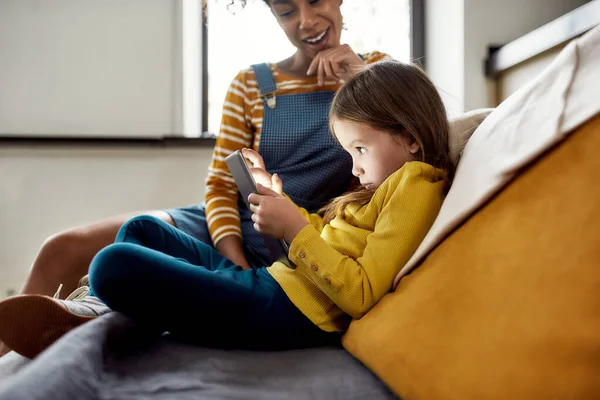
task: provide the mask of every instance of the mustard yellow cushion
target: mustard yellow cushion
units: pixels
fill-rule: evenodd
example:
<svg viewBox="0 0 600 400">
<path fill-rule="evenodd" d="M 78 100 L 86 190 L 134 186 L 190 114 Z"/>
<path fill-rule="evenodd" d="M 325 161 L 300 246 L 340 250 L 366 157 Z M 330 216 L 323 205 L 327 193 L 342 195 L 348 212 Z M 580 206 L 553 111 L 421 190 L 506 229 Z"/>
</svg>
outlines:
<svg viewBox="0 0 600 400">
<path fill-rule="evenodd" d="M 600 399 L 600 117 L 596 117 L 519 175 L 514 181 L 440 244 L 413 273 L 402 279 L 396 291 L 388 295 L 362 319 L 353 322 L 343 340 L 344 347 L 367 366 L 404 400 L 417 399 Z"/>
</svg>

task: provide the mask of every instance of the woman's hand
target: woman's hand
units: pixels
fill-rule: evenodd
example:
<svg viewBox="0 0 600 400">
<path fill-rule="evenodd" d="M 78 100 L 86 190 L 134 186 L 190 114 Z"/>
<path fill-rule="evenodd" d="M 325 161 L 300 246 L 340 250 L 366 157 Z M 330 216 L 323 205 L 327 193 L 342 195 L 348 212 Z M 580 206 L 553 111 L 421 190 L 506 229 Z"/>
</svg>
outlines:
<svg viewBox="0 0 600 400">
<path fill-rule="evenodd" d="M 250 209 L 253 213 L 251 217 L 254 223 L 254 228 L 259 232 L 279 239 L 283 238 L 290 244 L 297 235 L 308 223 L 308 222 L 293 203 L 288 199 L 275 191 L 257 183 L 258 194 L 251 194 L 248 198 L 250 205 Z M 275 174 L 273 180 L 273 187 L 281 186 L 281 182 Z"/>
<path fill-rule="evenodd" d="M 311 63 L 307 71 L 307 75 L 312 75 L 316 73 L 318 80 L 318 85 L 323 86 L 325 79 L 332 79 L 341 82 L 346 81 L 358 72 L 362 70 L 366 67 L 366 63 L 353 51 L 349 45 L 345 44 L 324 50 L 318 53 Z"/>
<path fill-rule="evenodd" d="M 260 154 L 252 149 L 244 148 L 242 150 L 242 154 L 246 159 L 255 182 L 273 190 L 279 194 L 283 194 L 282 189 L 282 183 L 278 176 L 276 180 L 273 180 L 273 176 L 266 171 L 264 160 Z M 277 186 L 273 185 L 275 181 L 279 184 Z"/>
</svg>

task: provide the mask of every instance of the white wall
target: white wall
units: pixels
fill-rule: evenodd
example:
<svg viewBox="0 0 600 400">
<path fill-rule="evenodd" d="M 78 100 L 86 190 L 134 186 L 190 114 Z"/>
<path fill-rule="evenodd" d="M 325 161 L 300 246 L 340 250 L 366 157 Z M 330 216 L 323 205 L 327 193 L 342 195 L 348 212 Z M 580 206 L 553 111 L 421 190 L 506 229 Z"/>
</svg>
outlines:
<svg viewBox="0 0 600 400">
<path fill-rule="evenodd" d="M 49 235 L 64 229 L 114 215 L 140 210 L 152 210 L 199 203 L 204 199 L 204 182 L 212 148 L 174 148 L 51 146 L 24 147 L 3 145 L 0 149 L 0 299 L 6 296 L 8 290 L 19 290 L 29 268 L 40 246 Z"/>
<path fill-rule="evenodd" d="M 429 0 L 426 3 L 426 53 L 428 73 L 443 94 L 450 114 L 455 114 L 461 111 L 490 106 L 488 94 L 488 84 L 484 74 L 483 64 L 488 55 L 488 46 L 505 44 L 584 4 L 586 0 Z"/>
<path fill-rule="evenodd" d="M 464 77 L 465 84 L 464 91 L 464 106 L 466 110 L 488 106 L 488 84 L 483 72 L 483 65 L 488 53 L 488 46 L 495 44 L 505 44 L 533 30 L 586 3 L 589 0 L 465 0 L 465 48 L 464 58 L 465 62 Z"/>
<path fill-rule="evenodd" d="M 180 51 L 179 0 L 0 0 L 0 134 L 33 135 L 105 135 L 156 136 L 181 132 L 180 79 Z"/>
<path fill-rule="evenodd" d="M 33 135 L 155 136 L 182 133 L 182 117 L 181 0 L 0 0 L 0 134 Z M 48 236 L 63 229 L 120 213 L 165 208 L 202 202 L 204 195 L 204 182 L 211 152 L 210 148 L 154 148 L 146 146 L 71 146 L 45 145 L 31 146 L 2 144 L 0 148 L 0 299 L 7 295 L 7 291 L 20 288 L 39 247 Z"/>
<path fill-rule="evenodd" d="M 453 115 L 462 112 L 464 101 L 464 89 L 465 85 L 463 72 L 464 68 L 464 47 L 465 43 L 464 32 L 464 6 L 465 0 L 426 0 L 425 4 L 426 48 L 426 66 L 428 74 L 436 85 L 445 103 L 449 113 Z"/>
</svg>

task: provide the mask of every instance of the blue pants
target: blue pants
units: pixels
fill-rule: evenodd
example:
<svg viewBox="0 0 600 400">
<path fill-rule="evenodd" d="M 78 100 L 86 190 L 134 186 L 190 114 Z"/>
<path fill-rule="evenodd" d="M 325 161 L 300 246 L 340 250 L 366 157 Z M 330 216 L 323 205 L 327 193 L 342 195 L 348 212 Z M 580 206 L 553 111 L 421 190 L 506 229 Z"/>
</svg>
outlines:
<svg viewBox="0 0 600 400">
<path fill-rule="evenodd" d="M 297 309 L 271 275 L 263 268 L 244 270 L 227 259 L 212 247 L 153 217 L 141 216 L 128 221 L 119 231 L 115 243 L 100 251 L 92 261 L 89 274 L 92 291 L 111 308 L 162 332 L 166 331 L 185 340 L 211 347 L 265 350 L 277 350 L 308 347 L 339 343 L 339 334 L 325 332 L 317 327 Z"/>
</svg>

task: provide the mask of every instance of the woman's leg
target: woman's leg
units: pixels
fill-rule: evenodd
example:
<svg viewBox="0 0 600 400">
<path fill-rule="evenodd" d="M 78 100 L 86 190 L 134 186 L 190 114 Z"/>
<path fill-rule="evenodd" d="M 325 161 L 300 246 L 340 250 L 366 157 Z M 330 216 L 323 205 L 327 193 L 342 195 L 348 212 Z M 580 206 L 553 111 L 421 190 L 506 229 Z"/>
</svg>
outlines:
<svg viewBox="0 0 600 400">
<path fill-rule="evenodd" d="M 127 220 L 143 213 L 138 212 L 112 217 L 86 225 L 69 229 L 52 236 L 45 241 L 33 263 L 26 281 L 20 294 L 34 294 L 53 295 L 61 283 L 63 284 L 62 295 L 67 295 L 75 289 L 80 278 L 87 273 L 91 260 L 101 249 L 114 242 L 115 237 L 119 229 Z M 172 225 L 173 221 L 165 211 L 152 211 L 143 214 L 152 215 Z"/>
<path fill-rule="evenodd" d="M 336 336 L 321 331 L 297 310 L 274 280 L 264 269 L 244 271 L 232 263 L 211 247 L 151 217 L 137 217 L 123 226 L 118 235 L 116 243 L 100 251 L 92 262 L 90 269 L 90 282 L 92 289 L 108 306 L 152 327 L 201 344 L 227 348 L 234 347 L 253 349 L 280 349 L 318 345 L 331 342 Z"/>
</svg>

